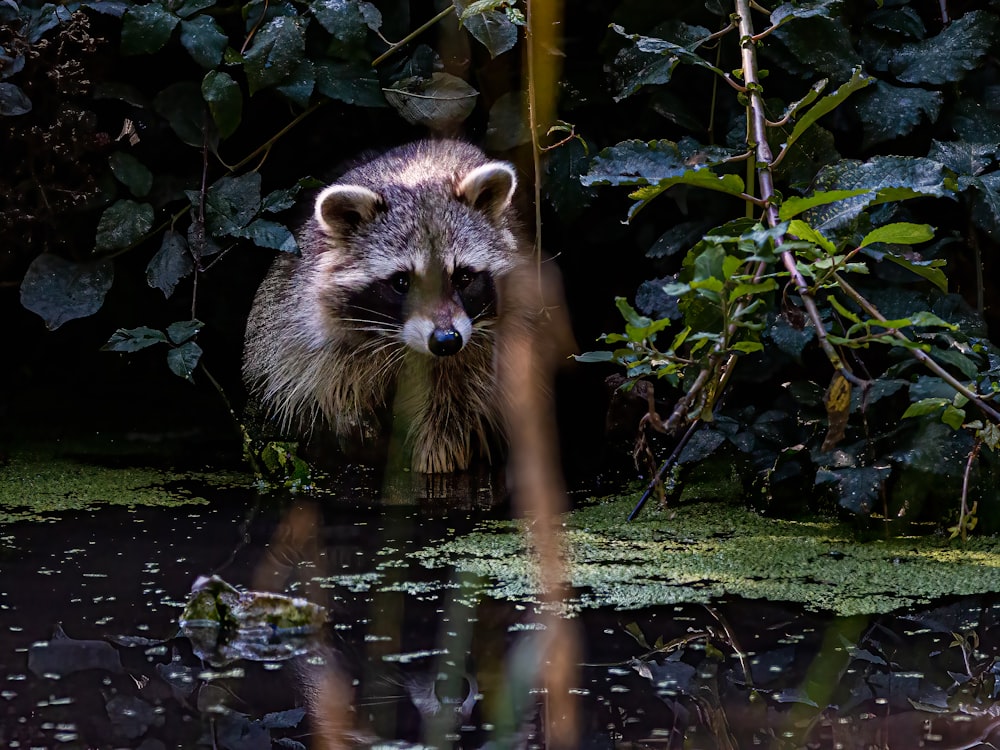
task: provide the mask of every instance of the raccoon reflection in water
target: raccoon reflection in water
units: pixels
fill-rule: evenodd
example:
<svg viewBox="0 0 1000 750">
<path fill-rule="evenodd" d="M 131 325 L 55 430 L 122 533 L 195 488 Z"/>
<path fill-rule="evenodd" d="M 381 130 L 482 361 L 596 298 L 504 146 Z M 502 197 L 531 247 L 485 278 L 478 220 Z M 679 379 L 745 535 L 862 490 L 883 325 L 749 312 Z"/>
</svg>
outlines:
<svg viewBox="0 0 1000 750">
<path fill-rule="evenodd" d="M 518 181 L 512 164 L 492 160 L 470 143 L 448 140 L 411 143 L 356 165 L 317 196 L 314 213 L 298 234 L 301 255 L 277 258 L 257 291 L 247 324 L 243 372 L 251 396 L 282 431 L 308 439 L 330 428 L 348 453 L 386 443 L 391 433 L 401 434 L 413 471 L 430 474 L 461 471 L 504 444 L 506 403 L 497 381 L 497 362 L 512 337 L 534 335 L 540 314 L 540 295 L 529 243 L 523 238 L 511 203 Z"/>
</svg>

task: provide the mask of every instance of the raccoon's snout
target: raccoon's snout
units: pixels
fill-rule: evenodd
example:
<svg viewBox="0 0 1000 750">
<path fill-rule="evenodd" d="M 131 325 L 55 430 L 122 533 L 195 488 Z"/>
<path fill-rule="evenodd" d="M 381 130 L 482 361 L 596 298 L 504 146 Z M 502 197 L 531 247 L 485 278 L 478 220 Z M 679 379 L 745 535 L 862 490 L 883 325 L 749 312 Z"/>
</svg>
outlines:
<svg viewBox="0 0 1000 750">
<path fill-rule="evenodd" d="M 435 328 L 430 335 L 427 343 L 429 351 L 436 356 L 450 356 L 459 352 L 463 346 L 463 339 L 461 333 L 453 328 L 445 329 L 439 328 Z"/>
</svg>

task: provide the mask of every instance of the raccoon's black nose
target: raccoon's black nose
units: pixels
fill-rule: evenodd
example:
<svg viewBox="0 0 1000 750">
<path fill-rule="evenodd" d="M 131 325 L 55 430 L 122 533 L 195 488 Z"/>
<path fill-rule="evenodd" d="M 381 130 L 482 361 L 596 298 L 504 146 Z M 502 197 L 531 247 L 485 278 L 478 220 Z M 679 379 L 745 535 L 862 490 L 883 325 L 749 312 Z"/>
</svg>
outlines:
<svg viewBox="0 0 1000 750">
<path fill-rule="evenodd" d="M 428 348 L 433 355 L 440 356 L 448 356 L 456 354 L 462 349 L 463 343 L 461 334 L 453 328 L 447 329 L 435 328 L 431 334 L 428 341 Z"/>
</svg>

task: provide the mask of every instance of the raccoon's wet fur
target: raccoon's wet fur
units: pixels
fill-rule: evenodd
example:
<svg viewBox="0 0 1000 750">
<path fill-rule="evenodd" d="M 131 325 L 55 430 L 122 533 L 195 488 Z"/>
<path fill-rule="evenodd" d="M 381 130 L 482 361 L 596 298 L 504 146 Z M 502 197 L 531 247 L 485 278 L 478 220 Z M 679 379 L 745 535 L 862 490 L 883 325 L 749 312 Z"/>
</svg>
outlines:
<svg viewBox="0 0 1000 750">
<path fill-rule="evenodd" d="M 504 331 L 530 327 L 531 314 L 517 303 L 516 278 L 531 277 L 526 250 L 511 205 L 517 181 L 512 165 L 492 160 L 469 143 L 449 140 L 416 142 L 360 162 L 317 196 L 313 214 L 298 235 L 301 256 L 280 256 L 258 289 L 247 324 L 243 374 L 251 396 L 282 431 L 309 438 L 331 428 L 343 447 L 382 440 L 390 433 L 401 434 L 413 470 L 427 474 L 465 470 L 479 455 L 487 455 L 504 429 L 504 407 L 495 366 Z"/>
</svg>

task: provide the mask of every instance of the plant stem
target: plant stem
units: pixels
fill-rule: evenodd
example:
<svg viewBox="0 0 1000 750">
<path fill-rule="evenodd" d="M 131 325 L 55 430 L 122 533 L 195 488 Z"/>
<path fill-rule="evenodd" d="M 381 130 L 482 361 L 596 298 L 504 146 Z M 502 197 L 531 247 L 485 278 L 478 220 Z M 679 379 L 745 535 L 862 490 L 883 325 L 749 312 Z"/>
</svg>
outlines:
<svg viewBox="0 0 1000 750">
<path fill-rule="evenodd" d="M 448 7 L 407 35 L 402 39 L 394 44 L 387 50 L 372 61 L 372 68 L 376 67 L 386 59 L 394 54 L 415 38 L 434 25 L 448 16 L 455 11 L 455 6 L 450 3 Z"/>
<path fill-rule="evenodd" d="M 977 394 L 970 390 L 934 360 L 925 352 L 919 349 L 907 349 L 910 354 L 963 396 L 973 403 L 987 416 L 995 422 L 1000 422 L 1000 413 L 991 407 Z M 844 279 L 840 275 L 835 273 L 833 277 L 843 291 L 855 301 L 871 317 L 881 321 L 887 320 L 874 305 L 856 290 Z M 891 334 L 900 339 L 908 339 L 902 332 L 890 328 Z"/>
</svg>

